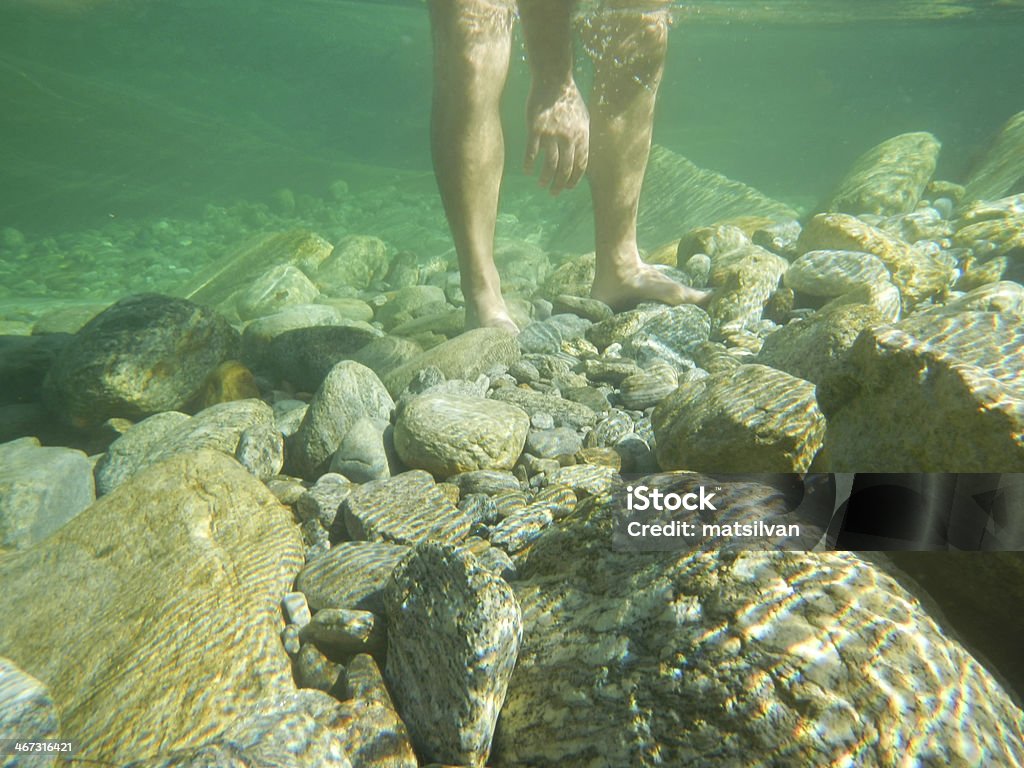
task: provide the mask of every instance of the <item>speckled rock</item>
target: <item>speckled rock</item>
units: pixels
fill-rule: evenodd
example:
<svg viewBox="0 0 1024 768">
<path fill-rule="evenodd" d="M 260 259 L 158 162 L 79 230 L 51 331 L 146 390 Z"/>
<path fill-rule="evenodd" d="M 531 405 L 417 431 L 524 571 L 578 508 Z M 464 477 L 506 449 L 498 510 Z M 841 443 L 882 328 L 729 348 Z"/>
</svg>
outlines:
<svg viewBox="0 0 1024 768">
<path fill-rule="evenodd" d="M 531 429 L 526 439 L 525 450 L 534 455 L 541 458 L 553 458 L 566 454 L 573 454 L 582 447 L 582 438 L 576 430 L 565 427 L 559 427 L 551 429 L 541 430 Z"/>
<path fill-rule="evenodd" d="M 351 426 L 361 418 L 367 417 L 389 421 L 394 409 L 394 402 L 376 375 L 368 368 L 352 361 L 343 361 L 333 367 L 315 394 L 298 430 L 286 442 L 286 464 L 293 473 L 303 477 L 314 478 L 327 471 L 333 454 L 338 449 Z"/>
<path fill-rule="evenodd" d="M 802 231 L 797 247 L 801 254 L 816 250 L 844 250 L 870 253 L 878 257 L 892 275 L 892 281 L 899 289 L 905 303 L 911 307 L 931 296 L 942 294 L 952 285 L 954 274 L 952 270 L 923 251 L 852 216 L 836 213 L 815 215 Z"/>
<path fill-rule="evenodd" d="M 966 184 L 965 200 L 994 199 L 1013 191 L 1014 187 L 1024 176 L 1024 111 L 1015 114 L 1006 123 L 992 145 L 973 169 Z"/>
<path fill-rule="evenodd" d="M 607 304 L 593 298 L 569 295 L 560 295 L 552 299 L 554 313 L 571 313 L 594 323 L 602 321 L 612 316 L 612 310 Z"/>
<path fill-rule="evenodd" d="M 473 556 L 442 545 L 427 544 L 417 548 L 395 571 L 384 595 L 388 623 L 388 650 L 385 676 L 420 757 L 427 761 L 482 767 L 487 761 L 495 726 L 522 639 L 522 617 L 509 584 L 480 566 Z"/>
<path fill-rule="evenodd" d="M 362 348 L 382 335 L 379 330 L 362 321 L 341 320 L 335 324 L 290 330 L 276 335 L 267 347 L 264 356 L 263 370 L 276 379 L 286 381 L 299 390 L 314 391 L 320 386 L 332 368 L 340 361 L 351 358 Z"/>
<path fill-rule="evenodd" d="M 0 548 L 25 549 L 48 536 L 89 506 L 95 500 L 95 488 L 91 463 L 84 453 L 69 448 L 42 447 L 36 438 L 22 438 L 11 442 L 0 444 Z"/>
<path fill-rule="evenodd" d="M 661 468 L 713 472 L 806 472 L 824 439 L 825 419 L 816 405 L 814 384 L 762 365 L 743 365 L 730 372 L 715 375 L 703 380 L 681 384 L 678 390 L 655 408 L 652 419 L 657 440 L 657 456 Z"/>
<path fill-rule="evenodd" d="M 329 608 L 359 609 L 380 613 L 383 609 L 382 592 L 390 574 L 410 549 L 406 546 L 380 542 L 356 541 L 345 541 L 335 544 L 327 553 L 305 565 L 296 577 L 295 588 L 305 594 L 309 605 L 314 610 Z"/>
<path fill-rule="evenodd" d="M 493 399 L 518 406 L 531 417 L 541 413 L 552 415 L 555 425 L 576 428 L 593 425 L 597 419 L 597 415 L 590 407 L 557 396 L 516 388 L 504 388 L 493 391 Z"/>
<path fill-rule="evenodd" d="M 30 738 L 35 741 L 56 740 L 60 735 L 60 718 L 52 697 L 44 684 L 21 669 L 8 659 L 0 657 L 0 732 L 6 737 L 17 737 Z M 7 754 L 0 756 L 0 766 L 7 768 L 47 768 L 56 764 L 57 753 L 31 755 L 17 754 L 7 749 Z"/>
<path fill-rule="evenodd" d="M 841 366 L 819 384 L 818 399 L 829 423 L 824 453 L 834 472 L 1024 472 L 1024 390 L 1019 373 L 1024 367 L 1024 319 L 1008 314 L 972 311 L 955 314 L 921 314 L 892 325 L 867 331 L 858 338 Z"/>
<path fill-rule="evenodd" d="M 509 366 L 520 358 L 520 350 L 515 336 L 499 329 L 491 328 L 481 328 L 468 331 L 424 352 L 408 362 L 393 369 L 382 377 L 385 384 L 394 397 L 404 390 L 419 371 L 430 366 L 437 367 L 447 379 L 464 379 L 472 381 L 496 365 Z"/>
<path fill-rule="evenodd" d="M 312 642 L 332 657 L 343 657 L 383 650 L 384 644 L 384 636 L 375 614 L 369 611 L 337 608 L 321 608 L 300 631 L 300 639 L 304 642 Z"/>
<path fill-rule="evenodd" d="M 347 288 L 365 289 L 375 277 L 382 276 L 386 270 L 387 248 L 384 242 L 377 237 L 362 235 L 349 235 L 336 244 L 328 257 L 319 264 L 315 278 L 317 284 L 323 292 L 329 295 L 336 295 L 340 289 Z"/>
<path fill-rule="evenodd" d="M 112 417 L 137 418 L 168 410 L 179 410 L 196 396 L 208 374 L 222 362 L 238 355 L 239 334 L 221 316 L 206 308 L 186 300 L 153 294 L 141 294 L 123 299 L 102 312 L 83 327 L 55 361 L 44 382 L 43 395 L 48 408 L 62 420 L 75 426 L 96 425 Z"/>
<path fill-rule="evenodd" d="M 155 758 L 130 762 L 123 768 L 200 768 L 235 768 L 240 765 L 249 768 L 277 768 L 288 765 L 315 765 L 327 768 L 353 768 L 346 754 L 347 719 L 345 711 L 339 702 L 321 691 L 301 690 L 275 695 L 259 701 L 250 709 L 241 711 L 223 734 L 199 747 L 173 750 Z"/>
<path fill-rule="evenodd" d="M 594 253 L 587 253 L 564 263 L 551 272 L 544 281 L 539 291 L 540 295 L 552 301 L 560 296 L 589 297 L 594 278 L 596 259 Z"/>
<path fill-rule="evenodd" d="M 715 291 L 708 309 L 714 329 L 719 332 L 726 330 L 741 330 L 757 325 L 772 294 L 777 290 L 789 264 L 785 259 L 757 246 L 750 244 L 717 254 L 713 257 L 710 284 Z"/>
<path fill-rule="evenodd" d="M 448 479 L 448 481 L 458 486 L 462 495 L 479 494 L 492 495 L 505 490 L 519 490 L 519 481 L 509 472 L 502 472 L 487 470 L 479 470 L 458 474 Z"/>
<path fill-rule="evenodd" d="M 550 510 L 544 505 L 530 505 L 522 510 L 505 518 L 492 529 L 490 537 L 491 544 L 511 554 L 515 554 L 526 548 L 533 541 L 553 522 L 553 516 Z"/>
<path fill-rule="evenodd" d="M 272 267 L 261 275 L 247 288 L 242 291 L 236 304 L 239 317 L 244 320 L 270 315 L 294 305 L 311 303 L 317 298 L 319 291 L 314 283 L 297 267 L 286 264 Z"/>
<path fill-rule="evenodd" d="M 260 483 L 230 458 L 211 450 L 174 457 L 147 469 L 81 513 L 61 529 L 29 550 L 0 558 L 0 616 L 0 652 L 47 685 L 62 715 L 62 736 L 77 741 L 79 757 L 117 765 L 154 756 L 155 751 L 195 747 L 230 728 L 240 713 L 270 693 L 291 688 L 290 664 L 279 639 L 281 598 L 289 589 L 302 561 L 300 540 L 290 512 Z"/>
<path fill-rule="evenodd" d="M 109 493 L 143 469 L 173 456 L 201 449 L 213 449 L 234 457 L 242 435 L 247 430 L 260 426 L 274 428 L 273 410 L 261 400 L 243 400 L 211 406 L 192 417 L 173 411 L 154 415 L 136 424 L 110 445 L 107 451 L 97 462 L 95 472 L 97 495 Z M 277 441 L 275 430 L 262 433 L 267 441 Z"/>
<path fill-rule="evenodd" d="M 820 311 L 807 318 L 794 321 L 767 336 L 757 359 L 758 363 L 783 371 L 798 378 L 817 383 L 834 367 L 846 351 L 851 348 L 859 333 L 865 329 L 881 325 L 886 322 L 874 308 L 862 304 L 848 304 Z"/>
<path fill-rule="evenodd" d="M 959 644 L 948 638 L 893 579 L 851 553 L 653 553 L 644 557 L 612 550 L 611 539 L 621 508 L 599 508 L 595 504 L 536 541 L 514 589 L 524 615 L 524 641 L 503 709 L 492 756 L 493 766 L 733 766 L 858 764 L 871 766 L 1013 764 L 1024 761 L 1024 716 L 994 679 Z"/>
<path fill-rule="evenodd" d="M 451 500 L 441 491 L 428 473 L 421 470 L 411 470 L 390 478 L 358 486 L 342 503 L 339 519 L 332 534 L 332 540 L 336 541 L 340 538 L 338 524 L 343 520 L 349 539 L 383 541 L 411 545 L 430 540 L 456 544 L 467 536 L 472 523 L 471 519 L 455 507 Z"/>
<path fill-rule="evenodd" d="M 805 253 L 791 264 L 784 277 L 785 286 L 812 296 L 827 297 L 840 296 L 863 287 L 889 280 L 889 272 L 880 259 L 870 254 L 851 251 L 818 250 Z"/>
<path fill-rule="evenodd" d="M 845 178 L 841 181 L 827 206 L 828 211 L 855 215 L 868 214 L 887 216 L 912 211 L 934 174 L 941 144 L 932 134 L 924 132 L 902 134 L 891 138 L 872 148 L 856 160 Z"/>
<path fill-rule="evenodd" d="M 345 740 L 345 749 L 355 768 L 417 768 L 418 764 L 406 727 L 399 716 L 376 663 L 371 655 L 361 654 L 353 658 L 346 667 L 346 682 L 350 698 L 340 704 L 351 719 L 346 729 Z"/>
<path fill-rule="evenodd" d="M 252 474 L 265 482 L 279 474 L 283 467 L 284 459 L 284 443 L 283 436 L 274 424 L 261 423 L 247 427 L 241 432 L 234 455 L 237 461 Z"/>
<path fill-rule="evenodd" d="M 509 470 L 522 452 L 529 427 L 529 418 L 521 408 L 500 401 L 443 394 L 428 394 L 411 399 L 399 411 L 394 430 L 395 448 L 402 461 L 410 467 L 424 469 L 441 478 L 463 472 L 484 469 Z"/>
</svg>

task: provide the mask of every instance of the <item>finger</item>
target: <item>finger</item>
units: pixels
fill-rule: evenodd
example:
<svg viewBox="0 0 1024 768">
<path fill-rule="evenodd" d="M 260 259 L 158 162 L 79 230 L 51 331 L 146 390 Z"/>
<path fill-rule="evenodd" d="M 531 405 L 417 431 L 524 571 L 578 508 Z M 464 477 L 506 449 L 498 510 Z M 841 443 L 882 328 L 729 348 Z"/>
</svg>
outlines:
<svg viewBox="0 0 1024 768">
<path fill-rule="evenodd" d="M 551 183 L 557 170 L 559 159 L 558 143 L 552 140 L 544 141 L 544 162 L 539 181 L 540 186 L 544 187 L 548 187 Z"/>
<path fill-rule="evenodd" d="M 568 142 L 561 142 L 559 146 L 559 163 L 550 190 L 552 195 L 557 195 L 566 188 L 572 172 L 574 164 L 574 149 L 572 144 Z"/>
<path fill-rule="evenodd" d="M 533 131 L 529 131 L 528 141 L 524 161 L 524 169 L 526 173 L 532 175 L 534 171 L 535 164 L 540 145 L 540 135 Z"/>
<path fill-rule="evenodd" d="M 574 164 L 573 169 L 566 186 L 570 189 L 575 188 L 585 173 L 587 169 L 589 161 L 589 142 L 585 140 L 577 146 L 574 155 Z"/>
</svg>

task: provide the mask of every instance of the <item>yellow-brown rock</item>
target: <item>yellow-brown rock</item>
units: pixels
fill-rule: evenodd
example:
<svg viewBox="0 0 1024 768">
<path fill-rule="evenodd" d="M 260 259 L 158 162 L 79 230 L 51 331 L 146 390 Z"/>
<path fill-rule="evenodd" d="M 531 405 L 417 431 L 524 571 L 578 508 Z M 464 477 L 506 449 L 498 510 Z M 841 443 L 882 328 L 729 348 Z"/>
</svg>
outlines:
<svg viewBox="0 0 1024 768">
<path fill-rule="evenodd" d="M 237 360 L 230 360 L 222 363 L 209 374 L 197 399 L 197 410 L 201 410 L 216 404 L 244 399 L 259 398 L 260 393 L 252 373 L 244 364 Z"/>
</svg>

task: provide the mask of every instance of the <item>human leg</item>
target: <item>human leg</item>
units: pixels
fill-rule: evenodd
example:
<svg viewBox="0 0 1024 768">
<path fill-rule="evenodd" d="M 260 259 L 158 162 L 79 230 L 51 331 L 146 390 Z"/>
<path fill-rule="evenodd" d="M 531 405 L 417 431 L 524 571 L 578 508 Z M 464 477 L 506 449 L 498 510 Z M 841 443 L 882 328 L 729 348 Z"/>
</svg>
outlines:
<svg viewBox="0 0 1024 768">
<path fill-rule="evenodd" d="M 518 330 L 508 314 L 493 257 L 493 243 L 504 160 L 504 142 L 500 117 L 500 101 L 509 65 L 513 8 L 508 0 L 430 0 L 430 13 L 434 51 L 434 85 L 431 120 L 431 148 L 436 179 L 458 256 L 462 288 L 466 303 L 466 327 L 500 327 L 514 332 Z"/>
</svg>

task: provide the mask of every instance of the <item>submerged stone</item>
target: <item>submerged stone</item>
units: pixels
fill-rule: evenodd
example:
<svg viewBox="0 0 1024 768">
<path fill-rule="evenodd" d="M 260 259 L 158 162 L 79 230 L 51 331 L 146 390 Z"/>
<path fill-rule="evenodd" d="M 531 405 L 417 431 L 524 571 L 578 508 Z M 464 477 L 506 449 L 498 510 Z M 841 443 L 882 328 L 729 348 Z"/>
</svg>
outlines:
<svg viewBox="0 0 1024 768">
<path fill-rule="evenodd" d="M 289 264 L 273 266 L 257 278 L 249 287 L 242 291 L 236 303 L 238 314 L 241 319 L 246 320 L 273 314 L 290 306 L 312 303 L 317 298 L 319 291 L 314 283 L 298 268 Z"/>
<path fill-rule="evenodd" d="M 503 330 L 494 328 L 480 328 L 468 331 L 424 352 L 406 363 L 392 369 L 384 375 L 384 383 L 393 396 L 399 395 L 409 384 L 420 370 L 432 366 L 438 368 L 445 378 L 473 380 L 496 365 L 510 365 L 519 359 L 520 351 L 515 336 Z"/>
<path fill-rule="evenodd" d="M 966 201 L 996 199 L 1012 191 L 1024 176 L 1024 110 L 1012 116 L 1003 127 L 993 143 L 972 171 L 966 184 L 965 197 Z"/>
<path fill-rule="evenodd" d="M 785 285 L 798 292 L 821 297 L 836 297 L 876 283 L 888 281 L 890 275 L 883 262 L 871 254 L 853 251 L 815 250 L 803 254 L 790 265 L 785 275 Z"/>
<path fill-rule="evenodd" d="M 332 250 L 329 256 L 320 263 L 316 270 L 316 283 L 324 293 L 330 295 L 337 294 L 339 290 L 346 287 L 360 289 L 366 289 L 372 280 L 386 272 L 387 246 L 380 238 L 363 235 L 350 235 L 339 241 Z"/>
</svg>

